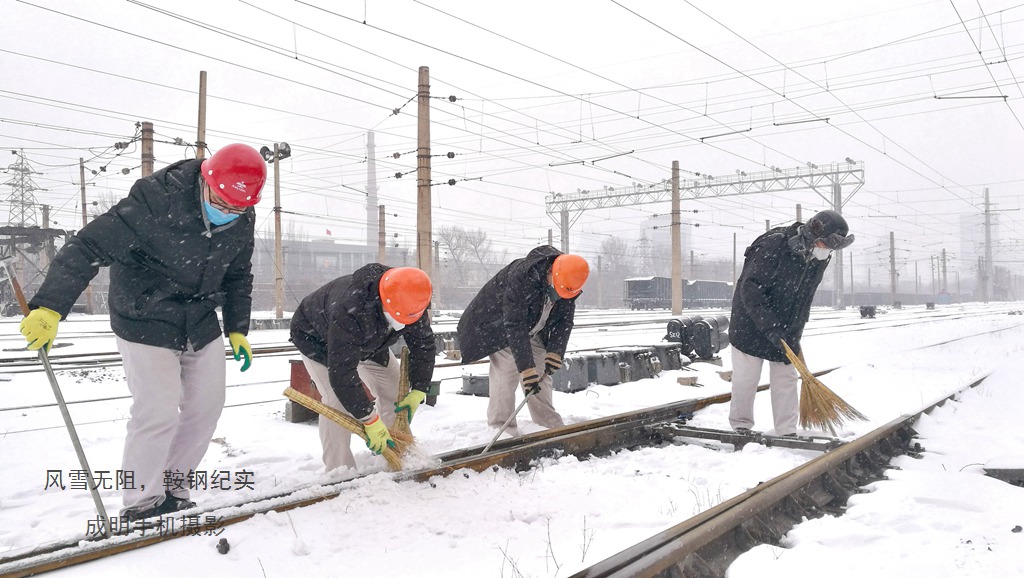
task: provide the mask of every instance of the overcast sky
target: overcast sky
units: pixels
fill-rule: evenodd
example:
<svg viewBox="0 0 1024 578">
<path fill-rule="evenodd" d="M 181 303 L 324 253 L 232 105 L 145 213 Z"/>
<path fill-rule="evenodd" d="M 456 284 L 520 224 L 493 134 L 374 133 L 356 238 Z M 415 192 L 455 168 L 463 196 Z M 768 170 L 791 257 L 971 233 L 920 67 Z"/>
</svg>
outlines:
<svg viewBox="0 0 1024 578">
<path fill-rule="evenodd" d="M 236 140 L 259 147 L 288 141 L 294 156 L 281 164 L 282 204 L 290 227 L 314 237 L 361 243 L 365 238 L 366 132 L 375 131 L 380 202 L 387 206 L 389 231 L 403 247 L 414 245 L 417 67 L 430 67 L 432 148 L 433 160 L 433 181 L 458 180 L 433 187 L 433 224 L 482 227 L 515 257 L 544 240 L 555 224 L 545 213 L 545 195 L 662 182 L 676 159 L 686 179 L 855 160 L 865 162 L 865 184 L 843 207 L 857 240 L 851 250 L 858 279 L 869 264 L 877 280 L 887 277 L 889 232 L 894 232 L 904 280 L 917 273 L 927 281 L 929 257 L 942 251 L 973 261 L 960 245 L 960 215 L 981 213 L 987 186 L 1001 225 L 995 263 L 1021 268 L 1020 154 L 1024 131 L 1024 91 L 1017 82 L 1024 32 L 1024 4 L 991 1 L 733 2 L 579 1 L 575 2 L 367 1 L 98 1 L 0 0 L 5 24 L 0 49 L 0 149 L 22 149 L 36 171 L 37 201 L 53 207 L 51 227 L 79 228 L 78 158 L 86 158 L 89 200 L 123 196 L 139 174 L 140 148 L 115 149 L 115 143 L 131 141 L 139 120 L 155 123 L 157 168 L 195 153 L 199 73 L 208 71 L 207 141 L 214 150 Z M 779 224 L 828 207 L 821 195 L 807 191 L 683 200 L 684 217 L 701 227 L 684 227 L 696 254 L 731 258 L 734 232 L 741 249 L 770 222 Z M 591 257 L 607 237 L 657 236 L 646 219 L 671 210 L 665 203 L 585 211 L 572 228 L 570 248 Z M 269 231 L 271 201 L 260 204 L 260 226 Z M 950 269 L 974 277 L 969 265 L 953 262 Z M 0 211 L 10 212 L 6 186 Z"/>
</svg>

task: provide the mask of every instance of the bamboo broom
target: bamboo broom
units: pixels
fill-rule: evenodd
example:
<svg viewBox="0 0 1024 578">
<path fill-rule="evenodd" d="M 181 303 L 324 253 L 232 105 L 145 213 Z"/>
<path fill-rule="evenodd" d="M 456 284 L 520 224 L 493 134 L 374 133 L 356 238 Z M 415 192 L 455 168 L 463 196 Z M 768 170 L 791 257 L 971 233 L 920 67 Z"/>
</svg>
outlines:
<svg viewBox="0 0 1024 578">
<path fill-rule="evenodd" d="M 361 437 L 365 441 L 367 441 L 364 425 L 361 421 L 326 405 L 292 388 L 288 387 L 283 393 L 285 397 L 333 421 L 342 427 Z M 388 464 L 390 470 L 399 472 L 402 468 L 402 461 L 401 457 L 410 447 L 412 442 L 400 434 L 396 437 L 394 432 L 390 432 L 395 443 L 394 449 L 386 445 L 381 453 Z"/>
<path fill-rule="evenodd" d="M 842 425 L 846 419 L 867 420 L 867 417 L 836 394 L 815 377 L 807 368 L 801 357 L 797 356 L 783 339 L 781 340 L 786 356 L 797 370 L 801 377 L 800 411 L 799 424 L 801 428 L 808 429 L 828 430 L 833 436 L 837 435 L 836 428 Z"/>
<path fill-rule="evenodd" d="M 408 364 L 409 358 L 409 347 L 403 347 L 401 352 L 400 361 L 400 376 L 396 401 L 400 402 L 408 395 L 411 389 Z M 403 411 L 397 413 L 394 421 L 392 435 L 397 434 L 407 436 L 409 442 L 414 442 L 410 426 L 407 412 Z"/>
</svg>

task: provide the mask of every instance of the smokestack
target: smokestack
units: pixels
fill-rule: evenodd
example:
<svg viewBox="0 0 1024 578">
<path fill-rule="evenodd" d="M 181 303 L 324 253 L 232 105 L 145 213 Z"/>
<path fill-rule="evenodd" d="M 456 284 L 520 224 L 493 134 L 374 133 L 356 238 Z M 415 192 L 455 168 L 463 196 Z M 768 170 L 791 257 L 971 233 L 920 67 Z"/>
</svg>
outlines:
<svg viewBox="0 0 1024 578">
<path fill-rule="evenodd" d="M 376 176 L 374 134 L 371 130 L 367 138 L 367 182 L 366 189 L 367 193 L 366 206 L 366 244 L 368 248 L 376 249 L 378 244 L 378 201 L 377 196 L 378 188 Z"/>
</svg>

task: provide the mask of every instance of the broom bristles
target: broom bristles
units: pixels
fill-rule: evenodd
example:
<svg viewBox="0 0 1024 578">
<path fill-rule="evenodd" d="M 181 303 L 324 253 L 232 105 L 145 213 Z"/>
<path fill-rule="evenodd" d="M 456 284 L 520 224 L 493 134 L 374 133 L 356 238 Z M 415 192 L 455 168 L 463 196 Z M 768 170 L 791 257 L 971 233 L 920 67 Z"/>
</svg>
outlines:
<svg viewBox="0 0 1024 578">
<path fill-rule="evenodd" d="M 408 364 L 409 354 L 409 347 L 403 347 L 401 352 L 400 363 L 400 376 L 397 395 L 397 401 L 401 402 L 409 393 L 411 389 Z M 407 413 L 403 411 L 401 412 L 396 412 L 393 428 L 394 432 L 400 432 L 406 435 L 411 442 L 413 439 Z"/>
<path fill-rule="evenodd" d="M 797 370 L 801 378 L 801 389 L 799 413 L 799 424 L 802 429 L 809 429 L 828 430 L 833 436 L 837 435 L 836 430 L 847 420 L 857 420 L 866 421 L 867 417 L 827 387 L 810 372 L 802 361 L 783 339 L 782 344 L 787 357 Z"/>
<path fill-rule="evenodd" d="M 359 436 L 364 441 L 368 440 L 363 423 L 359 420 L 326 405 L 292 388 L 288 387 L 283 393 L 285 397 L 333 421 L 342 427 Z M 385 446 L 381 454 L 385 459 L 391 471 L 400 471 L 402 467 L 402 457 L 414 444 L 411 434 L 398 431 L 389 431 L 396 447 Z"/>
</svg>

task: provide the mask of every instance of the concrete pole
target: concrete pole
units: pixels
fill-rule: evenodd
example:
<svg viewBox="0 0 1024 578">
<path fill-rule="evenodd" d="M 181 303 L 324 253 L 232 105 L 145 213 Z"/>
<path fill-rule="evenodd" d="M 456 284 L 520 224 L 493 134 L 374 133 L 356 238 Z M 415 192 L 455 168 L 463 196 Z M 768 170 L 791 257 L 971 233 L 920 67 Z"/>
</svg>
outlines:
<svg viewBox="0 0 1024 578">
<path fill-rule="evenodd" d="M 680 191 L 679 187 L 680 169 L 678 161 L 672 161 L 671 232 L 671 280 L 672 302 L 672 314 L 677 316 L 682 314 L 682 294 L 683 290 L 682 277 L 680 225 Z"/>
<path fill-rule="evenodd" d="M 153 130 L 153 124 L 150 122 L 142 122 L 141 133 L 142 146 L 141 147 L 141 176 L 146 177 L 152 175 L 154 168 Z"/>
<path fill-rule="evenodd" d="M 890 271 L 891 293 L 891 298 L 890 303 L 895 306 L 897 300 L 896 297 L 898 292 L 897 281 L 897 274 L 895 262 L 894 232 L 890 231 Z"/>
<path fill-rule="evenodd" d="M 851 307 L 856 305 L 855 293 L 854 278 L 853 263 L 852 254 L 850 254 L 849 259 L 851 293 Z"/>
<path fill-rule="evenodd" d="M 385 205 L 378 205 L 378 262 L 385 265 L 386 255 L 386 241 L 385 218 Z"/>
<path fill-rule="evenodd" d="M 835 281 L 834 294 L 834 305 L 835 309 L 845 309 L 844 296 L 844 281 L 843 277 L 844 265 L 844 251 L 834 251 L 835 261 L 835 266 L 834 277 Z M 837 182 L 833 184 L 833 208 L 837 213 L 842 214 L 842 189 L 840 184 Z"/>
<path fill-rule="evenodd" d="M 432 277 L 431 240 L 431 204 L 430 117 L 430 99 L 429 68 L 422 65 L 419 69 L 419 80 L 417 97 L 418 101 L 417 164 L 417 266 L 426 273 L 428 277 Z"/>
<path fill-rule="evenodd" d="M 564 253 L 569 253 L 569 214 L 567 210 L 562 210 L 560 214 L 561 247 L 561 251 Z"/>
<path fill-rule="evenodd" d="M 283 268 L 284 270 L 281 224 L 281 209 L 279 163 L 279 143 L 274 143 L 274 213 L 275 239 L 275 319 L 283 319 Z"/>
<path fill-rule="evenodd" d="M 88 224 L 88 219 L 85 178 L 84 159 L 80 157 L 80 193 L 82 212 L 82 226 L 83 228 Z M 93 314 L 93 291 L 91 282 L 87 287 L 85 292 L 86 302 L 86 309 L 88 314 Z"/>
<path fill-rule="evenodd" d="M 379 215 L 374 214 L 378 207 L 378 194 L 379 188 L 376 178 L 375 149 L 375 141 L 374 134 L 371 130 L 367 135 L 367 181 L 366 190 L 367 194 L 366 213 L 366 243 L 368 247 L 372 247 L 378 240 L 377 224 L 379 221 Z M 382 258 L 379 262 L 383 263 Z"/>
<path fill-rule="evenodd" d="M 198 113 L 196 151 L 196 158 L 201 159 L 205 158 L 206 144 L 205 140 L 206 120 L 207 73 L 206 71 L 200 71 Z"/>
<path fill-rule="evenodd" d="M 991 233 L 991 211 L 989 193 L 987 186 L 984 190 L 984 204 L 985 210 L 984 214 L 985 234 L 984 292 L 985 303 L 994 298 L 993 291 L 993 272 L 994 274 Z"/>
<path fill-rule="evenodd" d="M 737 234 L 733 232 L 733 238 L 732 273 L 732 280 L 734 284 L 738 278 L 737 275 Z"/>
<path fill-rule="evenodd" d="M 441 294 L 439 278 L 441 269 L 440 254 L 440 241 L 434 241 L 433 244 L 434 251 L 433 266 L 433 270 L 437 273 L 431 277 L 432 286 L 434 291 L 434 307 L 441 308 Z"/>
<path fill-rule="evenodd" d="M 943 292 L 948 292 L 947 265 L 946 251 L 943 247 L 942 252 L 942 284 L 941 284 Z"/>
</svg>

